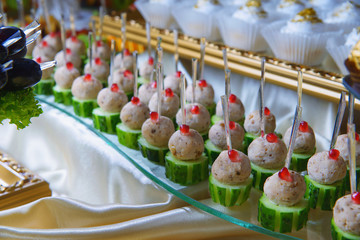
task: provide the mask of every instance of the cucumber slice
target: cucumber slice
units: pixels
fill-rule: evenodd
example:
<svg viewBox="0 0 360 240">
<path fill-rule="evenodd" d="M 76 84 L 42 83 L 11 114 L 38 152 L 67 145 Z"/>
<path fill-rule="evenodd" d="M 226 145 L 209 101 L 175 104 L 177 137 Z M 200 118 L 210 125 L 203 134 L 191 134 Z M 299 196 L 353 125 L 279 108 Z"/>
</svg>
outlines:
<svg viewBox="0 0 360 240">
<path fill-rule="evenodd" d="M 72 105 L 72 94 L 71 89 L 63 89 L 56 85 L 53 88 L 54 101 L 58 103 L 61 103 L 65 105 Z"/>
<path fill-rule="evenodd" d="M 150 81 L 142 77 L 138 77 L 138 85 L 140 85 L 145 84 L 150 82 Z"/>
<path fill-rule="evenodd" d="M 323 210 L 332 210 L 332 209 L 335 204 L 336 200 L 345 194 L 345 190 L 344 181 L 342 180 L 330 185 L 327 185 L 321 184 L 313 180 L 307 175 L 305 175 L 305 181 L 307 186 L 305 194 L 305 198 L 309 199 L 309 204 L 311 208 L 315 209 L 317 208 Z"/>
<path fill-rule="evenodd" d="M 165 157 L 168 151 L 169 151 L 168 147 L 162 148 L 157 147 L 150 144 L 146 141 L 144 137 L 140 136 L 138 139 L 139 148 L 142 154 L 142 156 L 150 160 L 151 161 L 161 165 L 165 165 Z"/>
<path fill-rule="evenodd" d="M 52 79 L 41 79 L 34 87 L 34 91 L 36 94 L 43 95 L 51 95 L 53 94 L 53 90 L 52 90 L 55 84 L 55 81 Z"/>
<path fill-rule="evenodd" d="M 133 96 L 133 92 L 127 92 L 125 93 L 128 99 L 128 101 L 131 101 L 131 99 Z"/>
<path fill-rule="evenodd" d="M 209 139 L 204 142 L 205 152 L 208 157 L 209 161 L 209 165 L 211 166 L 216 159 L 223 150 L 218 147 L 212 143 L 210 139 Z"/>
<path fill-rule="evenodd" d="M 208 178 L 209 174 L 208 162 L 208 158 L 203 154 L 200 158 L 193 160 L 188 161 L 179 160 L 174 157 L 171 152 L 167 152 L 165 159 L 165 173 L 167 178 L 176 183 L 183 185 L 190 185 L 195 184 L 204 180 Z"/>
<path fill-rule="evenodd" d="M 216 110 L 216 104 L 214 101 L 211 105 L 206 107 L 210 115 L 211 116 L 215 114 Z"/>
<path fill-rule="evenodd" d="M 212 115 L 211 118 L 211 125 L 213 125 L 217 122 L 223 120 L 223 117 L 216 115 Z M 245 116 L 238 121 L 236 122 L 238 123 L 243 127 L 245 119 Z"/>
<path fill-rule="evenodd" d="M 311 156 L 316 152 L 316 148 L 314 148 L 312 152 L 308 153 L 293 153 L 292 156 L 290 165 L 290 169 L 291 169 L 298 172 L 306 171 L 307 169 L 307 163 Z"/>
<path fill-rule="evenodd" d="M 77 97 L 72 97 L 72 102 L 75 114 L 82 117 L 92 117 L 92 112 L 94 108 L 98 107 L 96 99 L 90 100 L 82 100 L 75 98 Z"/>
<path fill-rule="evenodd" d="M 247 200 L 250 194 L 253 178 L 250 174 L 250 176 L 246 181 L 238 185 L 230 185 L 223 183 L 222 183 L 217 180 L 210 173 L 209 181 L 209 185 L 210 195 L 213 201 L 222 205 L 226 207 L 234 206 L 238 206 L 240 205 Z"/>
<path fill-rule="evenodd" d="M 121 122 L 120 117 L 120 112 L 112 113 L 106 112 L 104 111 L 100 108 L 95 108 L 92 113 L 94 125 L 95 128 L 101 130 L 99 131 L 105 132 L 111 134 L 115 134 L 116 132 L 116 125 Z"/>
<path fill-rule="evenodd" d="M 350 191 L 350 181 L 349 168 L 348 168 L 345 178 L 345 184 L 344 182 L 345 186 L 345 190 L 347 191 Z M 356 167 L 356 174 L 357 190 L 360 191 L 360 166 Z"/>
<path fill-rule="evenodd" d="M 252 183 L 254 188 L 259 190 L 262 191 L 263 191 L 263 187 L 265 182 L 267 178 L 271 176 L 278 171 L 280 170 L 278 169 L 267 169 L 259 166 L 255 164 L 251 163 L 251 167 L 252 169 L 251 171 L 254 178 L 253 182 Z"/>
<path fill-rule="evenodd" d="M 307 199 L 302 199 L 299 203 L 295 205 L 290 207 L 284 206 L 280 206 L 275 204 L 268 199 L 264 193 L 259 200 L 258 209 L 258 220 L 261 225 L 266 228 L 270 230 L 283 233 L 295 231 L 299 230 L 304 227 L 308 219 L 309 208 Z"/>
<path fill-rule="evenodd" d="M 124 124 L 122 123 L 120 123 L 116 125 L 116 130 L 119 142 L 121 144 L 129 148 L 137 150 L 139 149 L 138 142 L 138 138 L 141 134 L 141 129 L 139 130 L 135 130 L 131 129 Z"/>
<path fill-rule="evenodd" d="M 244 151 L 244 153 L 247 154 L 247 150 L 252 141 L 259 137 L 259 135 L 255 135 L 247 132 L 244 135 L 244 140 L 243 144 L 245 153 Z"/>
<path fill-rule="evenodd" d="M 331 231 L 332 239 L 335 240 L 360 240 L 360 236 L 349 233 L 342 230 L 335 224 L 334 219 L 332 219 L 331 222 Z"/>
</svg>

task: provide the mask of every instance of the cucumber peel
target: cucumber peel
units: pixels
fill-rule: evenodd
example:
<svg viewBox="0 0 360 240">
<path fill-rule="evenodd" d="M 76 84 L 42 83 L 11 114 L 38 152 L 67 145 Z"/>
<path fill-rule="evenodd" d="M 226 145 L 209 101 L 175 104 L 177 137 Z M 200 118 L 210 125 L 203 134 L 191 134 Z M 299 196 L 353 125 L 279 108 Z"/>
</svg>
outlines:
<svg viewBox="0 0 360 240">
<path fill-rule="evenodd" d="M 213 201 L 222 205 L 226 207 L 234 206 L 238 206 L 245 202 L 248 198 L 250 194 L 253 179 L 252 175 L 245 181 L 242 183 L 238 185 L 231 185 L 223 183 L 220 182 L 216 179 L 210 173 L 209 182 L 209 187 L 210 195 Z"/>
<path fill-rule="evenodd" d="M 307 163 L 311 156 L 316 152 L 316 148 L 315 148 L 309 153 L 293 153 L 292 156 L 290 166 L 289 170 L 290 169 L 299 172 L 306 171 L 307 169 Z"/>
<path fill-rule="evenodd" d="M 266 228 L 270 230 L 283 233 L 295 231 L 299 230 L 305 226 L 308 219 L 309 208 L 307 199 L 303 199 L 295 205 L 290 207 L 277 205 L 272 202 L 264 193 L 259 200 L 258 209 L 258 220 L 261 225 Z"/>
<path fill-rule="evenodd" d="M 71 89 L 63 89 L 56 85 L 53 88 L 54 101 L 58 103 L 61 103 L 65 105 L 72 105 L 72 94 Z"/>
<path fill-rule="evenodd" d="M 253 187 L 258 190 L 263 191 L 263 187 L 265 182 L 267 178 L 271 176 L 278 171 L 280 170 L 278 169 L 267 169 L 259 166 L 255 164 L 251 163 L 251 171 L 254 178 L 253 182 L 252 183 Z"/>
<path fill-rule="evenodd" d="M 34 87 L 34 91 L 36 94 L 43 95 L 52 95 L 53 93 L 53 88 L 55 84 L 55 81 L 52 79 L 41 79 Z"/>
<path fill-rule="evenodd" d="M 92 117 L 92 113 L 93 109 L 98 107 L 96 99 L 86 100 L 82 100 L 75 98 L 77 97 L 72 97 L 72 102 L 75 114 L 82 117 Z"/>
<path fill-rule="evenodd" d="M 161 165 L 165 165 L 165 157 L 168 151 L 169 151 L 168 147 L 166 147 L 162 148 L 154 146 L 148 143 L 143 136 L 139 136 L 138 138 L 138 142 L 140 151 L 142 154 L 142 156 L 150 160 L 151 161 Z"/>
<path fill-rule="evenodd" d="M 101 130 L 99 131 L 105 132 L 111 134 L 115 134 L 116 132 L 116 125 L 121 121 L 120 118 L 120 112 L 111 113 L 107 112 L 106 112 L 100 108 L 95 108 L 92 113 L 94 126 L 95 128 Z"/>
<path fill-rule="evenodd" d="M 345 194 L 345 189 L 344 182 L 345 181 L 341 180 L 329 185 L 321 184 L 311 179 L 309 175 L 305 175 L 305 181 L 307 186 L 305 194 L 305 198 L 309 199 L 309 203 L 310 207 L 314 209 L 318 208 L 322 210 L 331 210 L 335 204 L 336 200 Z"/>
<path fill-rule="evenodd" d="M 210 139 L 209 139 L 204 142 L 204 144 L 205 152 L 208 157 L 209 161 L 209 165 L 211 166 L 216 159 L 223 150 L 212 143 Z"/>
<path fill-rule="evenodd" d="M 141 134 L 141 129 L 139 130 L 135 130 L 131 129 L 124 124 L 122 123 L 118 123 L 116 126 L 116 130 L 119 142 L 122 145 L 132 149 L 138 150 L 139 146 L 138 145 L 138 138 Z"/>
<path fill-rule="evenodd" d="M 203 154 L 200 158 L 193 160 L 187 160 L 185 161 L 177 159 L 170 151 L 166 154 L 165 161 L 165 171 L 166 177 L 172 181 L 181 185 L 190 185 L 195 184 L 204 180 L 208 178 L 209 173 L 208 162 L 208 158 Z"/>
</svg>

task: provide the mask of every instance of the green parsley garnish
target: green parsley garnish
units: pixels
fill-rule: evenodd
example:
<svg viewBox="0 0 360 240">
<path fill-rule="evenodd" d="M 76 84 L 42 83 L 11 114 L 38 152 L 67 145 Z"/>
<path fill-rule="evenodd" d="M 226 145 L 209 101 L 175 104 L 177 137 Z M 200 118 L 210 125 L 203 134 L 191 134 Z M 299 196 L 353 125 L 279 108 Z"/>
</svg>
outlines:
<svg viewBox="0 0 360 240">
<path fill-rule="evenodd" d="M 0 90 L 0 123 L 3 124 L 2 122 L 6 119 L 10 119 L 10 124 L 15 124 L 17 127 L 17 129 L 23 129 L 31 123 L 30 119 L 33 117 L 37 117 L 43 112 L 39 103 L 34 97 L 33 88 L 28 88 L 24 90 L 14 91 L 10 91 Z"/>
</svg>

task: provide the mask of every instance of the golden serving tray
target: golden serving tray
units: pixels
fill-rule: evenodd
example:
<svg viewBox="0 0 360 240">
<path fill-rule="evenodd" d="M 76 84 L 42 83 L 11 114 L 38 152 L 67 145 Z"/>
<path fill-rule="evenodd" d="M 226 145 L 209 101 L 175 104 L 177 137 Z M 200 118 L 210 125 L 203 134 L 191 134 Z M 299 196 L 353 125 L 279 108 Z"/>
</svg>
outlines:
<svg viewBox="0 0 360 240">
<path fill-rule="evenodd" d="M 297 78 L 298 70 L 303 70 L 303 93 L 332 102 L 338 103 L 342 91 L 348 92 L 342 83 L 343 75 L 322 70 L 306 66 L 298 65 L 278 59 L 262 54 L 230 48 L 221 43 L 206 42 L 206 47 L 205 64 L 222 69 L 223 67 L 222 48 L 228 48 L 228 66 L 231 71 L 242 75 L 256 79 L 260 79 L 261 58 L 266 57 L 266 81 L 270 83 L 284 87 L 296 91 L 297 87 Z M 179 56 L 187 59 L 196 58 L 200 58 L 200 40 L 183 34 L 179 34 L 178 45 Z M 129 20 L 126 26 L 126 37 L 128 41 L 132 41 L 136 43 L 147 45 L 146 32 L 145 25 L 139 20 Z M 162 38 L 161 46 L 165 52 L 175 53 L 173 34 L 170 30 L 162 30 L 151 27 L 151 46 L 156 47 L 158 37 Z M 106 15 L 103 22 L 103 35 L 110 35 L 116 37 L 121 37 L 121 20 L 119 16 L 113 17 Z M 97 30 L 99 27 L 99 16 L 93 16 Z M 360 110 L 360 101 L 355 99 L 355 109 Z"/>
<path fill-rule="evenodd" d="M 0 210 L 4 210 L 25 204 L 34 201 L 43 197 L 51 196 L 51 191 L 47 182 L 38 176 L 26 169 L 20 165 L 11 157 L 4 153 L 0 152 Z"/>
</svg>

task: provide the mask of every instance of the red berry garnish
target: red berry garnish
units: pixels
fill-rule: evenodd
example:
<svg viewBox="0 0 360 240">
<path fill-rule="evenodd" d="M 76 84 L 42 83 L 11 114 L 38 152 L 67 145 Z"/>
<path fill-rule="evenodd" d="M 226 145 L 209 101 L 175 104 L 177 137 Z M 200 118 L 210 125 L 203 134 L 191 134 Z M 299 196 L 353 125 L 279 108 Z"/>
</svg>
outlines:
<svg viewBox="0 0 360 240">
<path fill-rule="evenodd" d="M 131 54 L 129 50 L 128 49 L 124 49 L 124 55 L 126 56 L 130 56 Z"/>
<path fill-rule="evenodd" d="M 165 88 L 165 96 L 168 97 L 173 97 L 174 95 L 174 94 L 171 88 L 167 88 L 166 90 Z"/>
<path fill-rule="evenodd" d="M 123 74 L 125 78 L 126 77 L 131 77 L 132 76 L 132 72 L 129 70 L 125 70 Z"/>
<path fill-rule="evenodd" d="M 351 194 L 351 197 L 354 203 L 359 204 L 360 204 L 360 192 L 355 192 Z"/>
<path fill-rule="evenodd" d="M 159 118 L 159 114 L 156 112 L 150 112 L 150 118 L 152 122 L 158 122 Z"/>
<path fill-rule="evenodd" d="M 84 81 L 88 81 L 87 82 L 92 80 L 92 78 L 91 74 L 86 74 L 84 78 Z"/>
<path fill-rule="evenodd" d="M 101 65 L 102 63 L 101 59 L 97 57 L 97 58 L 94 59 L 96 65 Z"/>
<path fill-rule="evenodd" d="M 180 125 L 180 132 L 183 134 L 188 134 L 189 133 L 189 129 L 190 129 L 188 125 L 184 124 Z"/>
<path fill-rule="evenodd" d="M 207 83 L 206 80 L 203 79 L 199 81 L 198 85 L 201 87 L 207 87 Z"/>
<path fill-rule="evenodd" d="M 230 104 L 231 103 L 235 103 L 237 99 L 236 95 L 232 94 L 230 94 L 229 99 Z"/>
<path fill-rule="evenodd" d="M 176 73 L 176 77 L 179 78 L 181 77 L 181 71 L 177 71 Z"/>
<path fill-rule="evenodd" d="M 308 123 L 305 121 L 301 121 L 299 126 L 299 130 L 302 132 L 308 132 Z"/>
<path fill-rule="evenodd" d="M 229 121 L 229 128 L 232 130 L 236 128 L 236 125 L 234 121 Z"/>
<path fill-rule="evenodd" d="M 69 55 L 72 53 L 71 50 L 72 49 L 66 48 L 66 54 Z"/>
<path fill-rule="evenodd" d="M 270 115 L 271 112 L 270 111 L 267 107 L 264 107 L 264 114 L 266 115 Z"/>
<path fill-rule="evenodd" d="M 149 57 L 148 62 L 149 65 L 153 65 L 154 63 L 154 59 L 151 57 Z"/>
<path fill-rule="evenodd" d="M 331 149 L 329 152 L 329 157 L 334 160 L 338 160 L 338 158 L 340 154 L 340 152 L 336 149 Z"/>
<path fill-rule="evenodd" d="M 42 47 L 47 47 L 48 45 L 47 41 L 44 41 L 43 39 L 42 43 Z"/>
<path fill-rule="evenodd" d="M 358 141 L 360 140 L 359 135 L 359 134 L 355 132 L 355 140 Z"/>
<path fill-rule="evenodd" d="M 157 83 L 158 82 L 154 81 L 151 83 L 151 87 L 155 89 L 156 87 L 157 89 Z"/>
<path fill-rule="evenodd" d="M 51 32 L 50 35 L 50 37 L 55 38 L 57 34 L 55 32 Z"/>
<path fill-rule="evenodd" d="M 199 114 L 200 113 L 200 109 L 198 105 L 194 105 L 193 107 L 192 105 L 190 112 L 193 114 Z"/>
<path fill-rule="evenodd" d="M 113 92 L 118 92 L 119 90 L 119 88 L 117 84 L 115 83 L 114 82 L 111 86 L 110 90 Z"/>
<path fill-rule="evenodd" d="M 38 57 L 38 59 L 37 57 L 35 61 L 38 63 L 42 63 L 42 61 L 41 57 Z"/>
<path fill-rule="evenodd" d="M 240 162 L 241 160 L 241 159 L 238 152 L 236 150 L 230 149 L 232 150 L 228 150 L 228 155 L 231 162 Z"/>
<path fill-rule="evenodd" d="M 278 139 L 277 135 L 273 133 L 270 133 L 266 135 L 266 140 L 271 143 L 276 143 Z"/>
<path fill-rule="evenodd" d="M 290 173 L 286 167 L 283 167 L 279 172 L 278 174 L 279 178 L 286 181 L 291 182 L 293 181 L 292 177 Z"/>
<path fill-rule="evenodd" d="M 71 39 L 72 42 L 77 42 L 78 40 L 76 36 L 72 36 Z"/>
<path fill-rule="evenodd" d="M 102 41 L 97 41 L 96 43 L 97 47 L 102 47 Z"/>
<path fill-rule="evenodd" d="M 74 67 L 72 62 L 68 62 L 67 61 L 66 66 L 68 70 L 72 70 L 73 68 Z"/>
<path fill-rule="evenodd" d="M 140 99 L 137 97 L 133 96 L 131 99 L 131 102 L 135 105 L 139 104 L 140 103 Z"/>
</svg>

